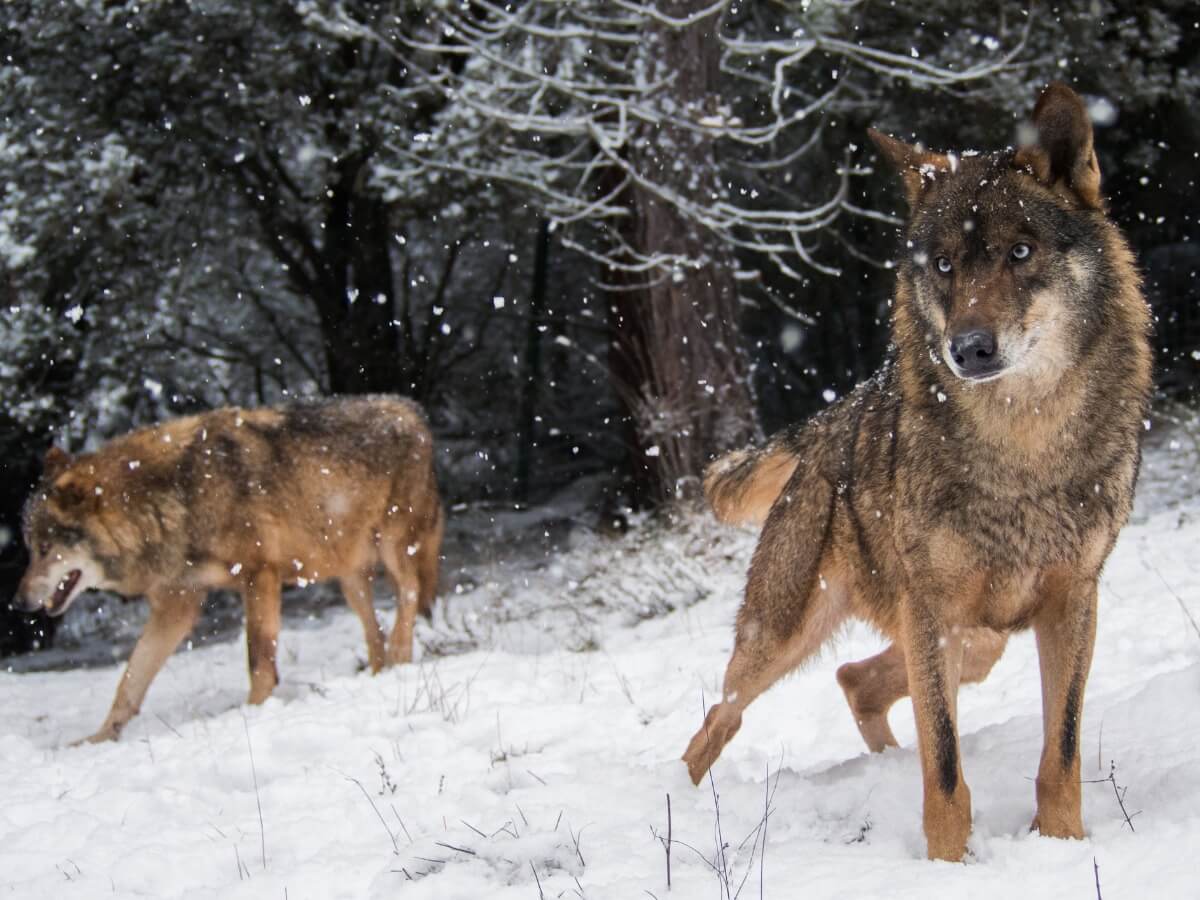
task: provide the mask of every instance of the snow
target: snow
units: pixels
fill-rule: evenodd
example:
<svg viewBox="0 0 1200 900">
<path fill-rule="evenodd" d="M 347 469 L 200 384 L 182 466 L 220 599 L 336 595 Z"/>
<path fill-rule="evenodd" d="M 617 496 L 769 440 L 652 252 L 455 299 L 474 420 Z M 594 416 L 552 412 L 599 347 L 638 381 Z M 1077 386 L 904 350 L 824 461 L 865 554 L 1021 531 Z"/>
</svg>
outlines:
<svg viewBox="0 0 1200 900">
<path fill-rule="evenodd" d="M 964 766 L 973 797 L 972 855 L 966 864 L 927 863 L 920 821 L 921 788 L 910 711 L 903 702 L 891 714 L 901 749 L 867 755 L 832 676 L 837 663 L 878 651 L 881 640 L 863 626 L 852 627 L 815 662 L 756 701 L 705 785 L 693 789 L 678 758 L 717 690 L 732 640 L 731 623 L 755 535 L 697 519 L 666 527 L 641 522 L 619 539 L 579 531 L 560 540 L 558 520 L 544 511 L 490 516 L 506 539 L 522 528 L 562 551 L 505 558 L 503 545 L 467 548 L 433 625 L 419 624 L 420 662 L 373 676 L 361 670 L 364 648 L 358 621 L 340 604 L 284 620 L 278 692 L 262 707 L 243 706 L 247 682 L 243 644 L 231 637 L 174 655 L 119 744 L 66 746 L 100 725 L 119 674 L 117 666 L 0 674 L 6 702 L 0 729 L 0 868 L 7 897 L 218 897 L 605 898 L 726 896 L 712 866 L 720 828 L 732 892 L 764 897 L 1094 897 L 1096 864 L 1104 896 L 1195 896 L 1195 848 L 1200 840 L 1200 639 L 1180 605 L 1200 616 L 1200 502 L 1194 490 L 1195 459 L 1152 448 L 1135 522 L 1124 532 L 1102 579 L 1099 633 L 1083 723 L 1085 841 L 1057 841 L 1028 833 L 1041 740 L 1040 695 L 1033 638 L 1017 635 L 986 683 L 963 689 L 960 705 Z M 669 795 L 673 840 L 670 892 L 664 850 Z M 760 824 L 769 803 L 764 856 Z M 1113 791 L 1120 786 L 1132 830 Z M 461 533 L 476 530 L 469 511 Z"/>
</svg>

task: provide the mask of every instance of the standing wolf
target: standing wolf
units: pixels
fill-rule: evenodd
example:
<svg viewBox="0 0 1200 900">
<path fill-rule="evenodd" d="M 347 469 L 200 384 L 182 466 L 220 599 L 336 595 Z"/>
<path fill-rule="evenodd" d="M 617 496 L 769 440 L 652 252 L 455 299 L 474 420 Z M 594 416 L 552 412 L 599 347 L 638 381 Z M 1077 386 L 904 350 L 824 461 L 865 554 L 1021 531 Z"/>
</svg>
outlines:
<svg viewBox="0 0 1200 900">
<path fill-rule="evenodd" d="M 1055 837 L 1082 837 L 1079 727 L 1096 626 L 1098 575 L 1130 510 L 1140 456 L 1139 438 L 1152 386 L 1149 318 L 1130 250 L 1105 211 L 1086 107 L 1068 87 L 1055 83 L 1043 92 L 1033 112 L 1036 140 L 1016 151 L 960 156 L 923 151 L 872 131 L 872 140 L 902 175 L 910 207 L 906 247 L 895 294 L 894 352 L 875 377 L 808 423 L 787 429 L 761 449 L 735 452 L 714 464 L 705 488 L 718 517 L 728 521 L 766 520 L 750 569 L 722 694 L 683 756 L 697 784 L 738 729 L 746 706 L 778 679 L 812 655 L 848 616 L 868 620 L 894 643 L 877 657 L 843 668 L 838 675 L 864 736 L 873 750 L 895 743 L 885 717 L 892 702 L 912 693 L 924 785 L 924 829 L 930 858 L 961 859 L 971 827 L 970 793 L 963 779 L 955 720 L 959 681 L 982 679 L 1002 652 L 1006 633 L 1032 626 L 1036 634 L 1043 687 L 1045 740 L 1036 783 L 1037 811 L 1032 827 Z"/>
<path fill-rule="evenodd" d="M 147 597 L 151 613 L 121 679 L 111 712 L 91 741 L 114 739 L 138 710 L 152 678 L 196 622 L 207 591 L 221 587 L 240 591 L 244 599 L 251 684 L 249 703 L 263 703 L 279 681 L 275 661 L 281 614 L 281 585 L 336 579 L 365 629 L 370 669 L 411 660 L 414 613 L 431 609 L 436 588 L 443 518 L 433 468 L 433 440 L 419 407 L 401 397 L 377 396 L 301 403 L 277 409 L 221 409 L 132 432 L 98 450 L 72 459 L 58 449 L 49 452 L 43 480 L 26 505 L 23 532 L 32 558 L 16 597 L 21 608 L 61 615 L 84 589 L 94 588 Z M 371 577 L 380 563 L 388 573 L 397 595 L 397 619 L 387 648 L 372 605 Z"/>
</svg>

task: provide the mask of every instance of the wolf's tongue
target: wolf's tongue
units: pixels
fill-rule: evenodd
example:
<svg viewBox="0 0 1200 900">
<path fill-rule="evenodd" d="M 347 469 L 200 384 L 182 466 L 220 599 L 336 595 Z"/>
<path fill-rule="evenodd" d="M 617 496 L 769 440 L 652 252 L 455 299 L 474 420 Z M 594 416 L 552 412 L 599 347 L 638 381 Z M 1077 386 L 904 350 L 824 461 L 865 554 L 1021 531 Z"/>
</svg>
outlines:
<svg viewBox="0 0 1200 900">
<path fill-rule="evenodd" d="M 52 615 L 60 614 L 63 606 L 81 576 L 81 570 L 71 570 L 59 583 L 47 608 L 47 612 Z"/>
</svg>

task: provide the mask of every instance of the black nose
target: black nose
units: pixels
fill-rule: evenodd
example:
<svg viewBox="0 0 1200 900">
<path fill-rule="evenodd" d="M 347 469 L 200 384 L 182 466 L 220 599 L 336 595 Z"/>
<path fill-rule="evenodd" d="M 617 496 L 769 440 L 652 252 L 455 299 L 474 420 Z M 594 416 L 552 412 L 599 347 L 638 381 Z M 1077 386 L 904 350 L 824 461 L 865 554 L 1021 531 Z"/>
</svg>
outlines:
<svg viewBox="0 0 1200 900">
<path fill-rule="evenodd" d="M 983 329 L 974 329 L 954 335 L 950 342 L 950 354 L 960 372 L 967 377 L 982 377 L 996 371 L 1000 368 L 994 333 Z"/>
<path fill-rule="evenodd" d="M 41 603 L 31 597 L 23 591 L 18 590 L 17 594 L 10 600 L 10 605 L 12 609 L 24 613 L 34 613 L 41 609 Z"/>
</svg>

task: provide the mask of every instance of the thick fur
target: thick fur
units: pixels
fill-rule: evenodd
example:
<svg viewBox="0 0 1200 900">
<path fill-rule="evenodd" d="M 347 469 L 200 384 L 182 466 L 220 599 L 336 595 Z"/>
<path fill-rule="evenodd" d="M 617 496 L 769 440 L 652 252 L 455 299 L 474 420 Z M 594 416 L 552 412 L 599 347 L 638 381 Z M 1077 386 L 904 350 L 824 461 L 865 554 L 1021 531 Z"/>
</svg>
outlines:
<svg viewBox="0 0 1200 900">
<path fill-rule="evenodd" d="M 787 430 L 759 452 L 742 451 L 712 469 L 705 488 L 722 519 L 754 519 L 774 495 L 750 569 L 722 698 L 683 756 L 697 784 L 740 725 L 742 712 L 757 695 L 816 651 L 848 616 L 870 622 L 894 642 L 879 657 L 842 667 L 837 676 L 865 739 L 873 751 L 895 743 L 885 716 L 890 705 L 912 692 L 924 779 L 924 821 L 930 857 L 961 859 L 972 815 L 958 750 L 955 698 L 959 682 L 982 679 L 1002 652 L 1007 633 L 1031 627 L 1037 632 L 1047 731 L 1038 778 L 1036 827 L 1047 835 L 1081 837 L 1079 725 L 1095 630 L 1096 588 L 1100 570 L 1130 512 L 1152 382 L 1148 314 L 1129 247 L 1103 211 L 1090 125 L 1083 104 L 1067 87 L 1052 84 L 1035 109 L 1038 143 L 1015 151 L 961 157 L 929 153 L 875 133 L 878 148 L 903 174 L 911 208 L 895 297 L 894 350 L 877 375 L 815 419 Z M 967 328 L 994 333 L 997 370 L 973 380 L 959 365 L 949 343 Z"/>
<path fill-rule="evenodd" d="M 154 674 L 193 625 L 206 592 L 220 587 L 242 592 L 246 607 L 252 702 L 263 702 L 276 684 L 275 647 L 279 627 L 281 586 L 337 579 L 365 629 L 371 670 L 411 659 L 413 616 L 418 609 L 428 615 L 435 597 L 443 518 L 434 472 L 432 438 L 420 408 L 401 397 L 377 396 L 326 400 L 258 410 L 226 408 L 141 429 L 73 460 L 57 449 L 48 454 L 44 479 L 26 504 L 24 529 L 32 560 L 19 589 L 18 602 L 27 609 L 43 608 L 59 616 L 84 589 L 97 588 L 149 599 L 152 615 L 131 657 L 110 716 L 94 739 L 112 739 L 136 712 Z M 398 613 L 389 648 L 374 614 L 370 580 L 381 565 L 396 589 Z"/>
<path fill-rule="evenodd" d="M 704 481 L 705 496 L 718 520 L 731 524 L 761 524 L 798 465 L 799 461 L 785 434 L 769 442 L 764 448 L 734 451 L 718 459 L 707 468 Z"/>
</svg>

